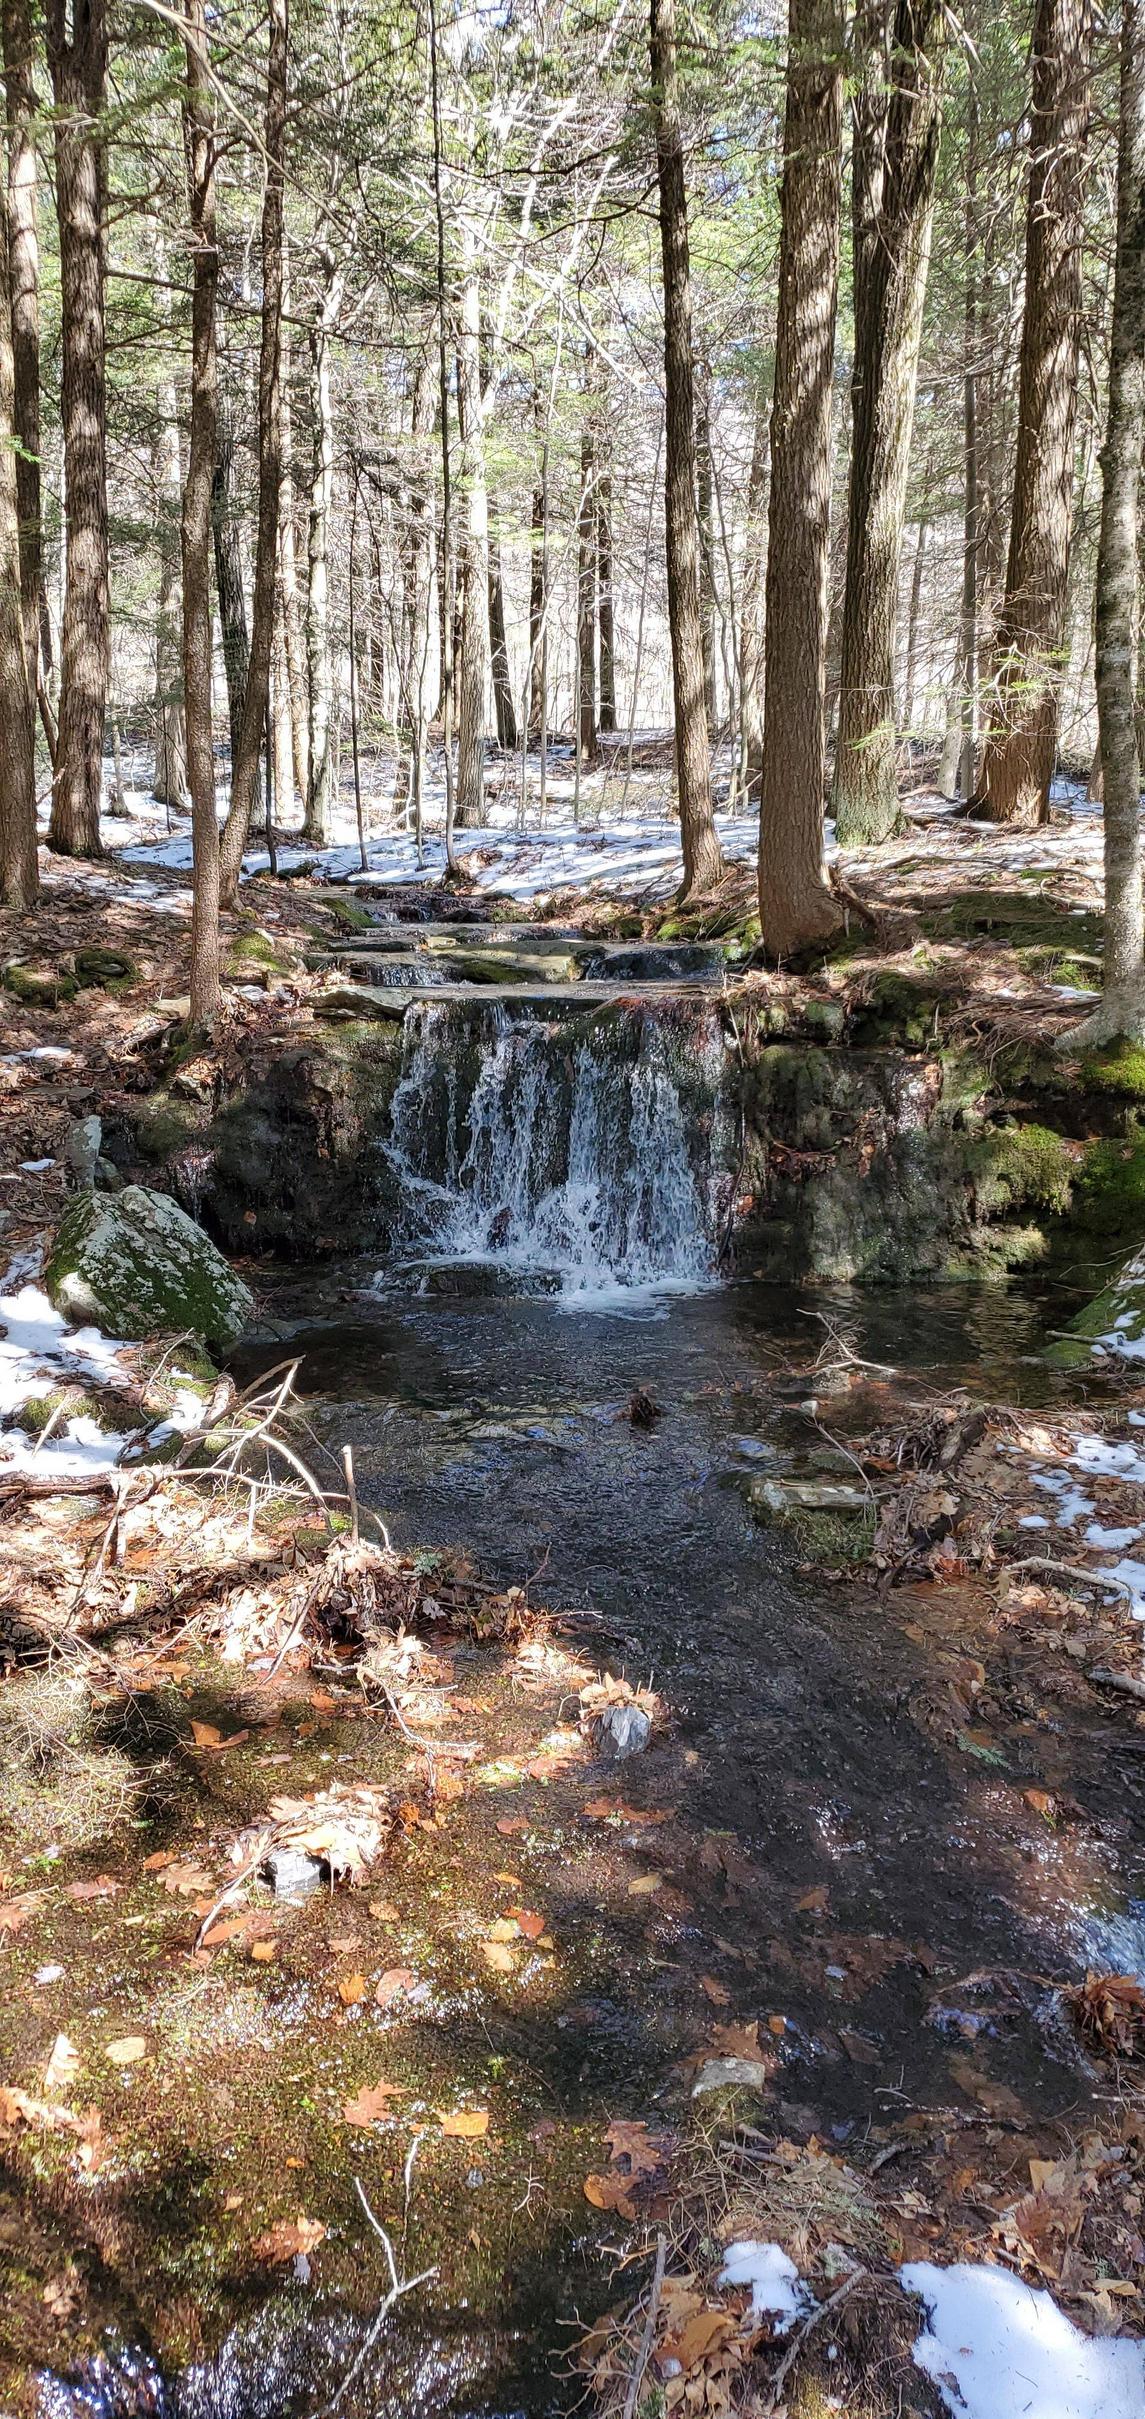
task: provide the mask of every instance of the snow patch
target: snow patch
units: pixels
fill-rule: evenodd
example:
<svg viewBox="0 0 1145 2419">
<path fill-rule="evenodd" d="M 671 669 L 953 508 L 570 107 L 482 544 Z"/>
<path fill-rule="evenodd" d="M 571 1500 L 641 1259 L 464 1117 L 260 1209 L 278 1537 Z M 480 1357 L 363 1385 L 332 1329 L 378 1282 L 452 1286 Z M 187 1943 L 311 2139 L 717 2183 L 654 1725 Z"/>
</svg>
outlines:
<svg viewBox="0 0 1145 2419">
<path fill-rule="evenodd" d="M 914 2345 L 914 2364 L 935 2383 L 953 2419 L 1141 2419 L 1145 2407 L 1145 2343 L 1120 2339 L 1092 2340 L 1079 2332 L 1046 2291 L 1036 2291 L 1003 2269 L 961 2263 L 945 2268 L 917 2261 L 900 2269 L 900 2282 L 927 2305 L 928 2322 Z"/>
<path fill-rule="evenodd" d="M 753 2317 L 771 2317 L 775 2335 L 782 2336 L 811 2305 L 812 2297 L 800 2279 L 795 2265 L 776 2243 L 744 2239 L 729 2246 L 718 2282 L 725 2286 L 750 2286 Z"/>
</svg>

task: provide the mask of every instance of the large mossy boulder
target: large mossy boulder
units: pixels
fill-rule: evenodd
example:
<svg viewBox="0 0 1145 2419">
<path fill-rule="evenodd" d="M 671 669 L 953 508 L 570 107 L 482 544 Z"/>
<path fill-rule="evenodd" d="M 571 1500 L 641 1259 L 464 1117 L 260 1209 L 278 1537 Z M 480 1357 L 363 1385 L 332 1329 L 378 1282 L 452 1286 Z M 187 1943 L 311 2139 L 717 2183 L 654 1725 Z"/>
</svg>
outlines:
<svg viewBox="0 0 1145 2419">
<path fill-rule="evenodd" d="M 132 1184 L 113 1196 L 90 1193 L 79 1194 L 61 1222 L 45 1272 L 46 1288 L 55 1307 L 71 1320 L 94 1323 L 113 1336 L 134 1340 L 187 1330 L 218 1347 L 233 1343 L 252 1319 L 253 1297 L 200 1227 L 169 1196 Z"/>
<path fill-rule="evenodd" d="M 1046 1357 L 1058 1367 L 1078 1367 L 1094 1360 L 1130 1362 L 1145 1360 L 1145 1248 L 1140 1249 L 1129 1259 L 1117 1277 L 1069 1323 L 1067 1330 L 1050 1346 Z"/>
</svg>

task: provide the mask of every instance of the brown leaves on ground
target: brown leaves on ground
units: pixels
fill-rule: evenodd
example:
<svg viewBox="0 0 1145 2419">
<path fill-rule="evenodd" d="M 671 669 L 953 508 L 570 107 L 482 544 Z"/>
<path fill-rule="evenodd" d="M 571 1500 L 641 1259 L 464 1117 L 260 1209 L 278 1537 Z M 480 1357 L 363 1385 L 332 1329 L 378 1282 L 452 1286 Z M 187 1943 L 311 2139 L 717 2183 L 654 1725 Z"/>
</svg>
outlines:
<svg viewBox="0 0 1145 2419">
<path fill-rule="evenodd" d="M 39 1911 L 43 1903 L 43 1893 L 34 1890 L 16 1894 L 0 1902 L 0 1937 L 5 1934 L 14 1935 Z"/>
<path fill-rule="evenodd" d="M 191 1726 L 195 1749 L 219 1753 L 236 1748 L 249 1740 L 250 1733 L 247 1728 L 224 1736 L 215 1725 L 193 1718 Z"/>
<path fill-rule="evenodd" d="M 276 2265 L 289 2263 L 297 2257 L 307 2257 L 325 2237 L 327 2230 L 323 2224 L 300 2213 L 295 2219 L 278 2219 L 250 2245 L 254 2256 L 264 2263 Z"/>
<path fill-rule="evenodd" d="M 1063 1996 L 1086 2043 L 1100 2052 L 1131 2058 L 1145 2057 L 1145 1992 L 1135 1978 L 1121 1974 L 1089 1972 L 1084 1984 L 1067 1989 Z"/>
<path fill-rule="evenodd" d="M 93 2105 L 80 2114 L 53 2102 L 42 2101 L 18 2088 L 0 2085 L 0 2129 L 15 2130 L 24 2127 L 33 2131 L 69 2134 L 76 2140 L 78 2161 L 87 2172 L 94 2173 L 101 2164 L 106 2149 L 101 2112 Z"/>
<path fill-rule="evenodd" d="M 362 2086 L 352 2098 L 343 2104 L 342 2114 L 346 2122 L 354 2126 L 368 2128 L 380 2120 L 392 2117 L 395 2113 L 389 2102 L 405 2096 L 404 2087 L 382 2080 L 371 2086 Z"/>
<path fill-rule="evenodd" d="M 121 2069 L 140 2062 L 148 2055 L 148 2043 L 144 2036 L 127 2036 L 105 2044 L 104 2054 L 110 2063 Z"/>
<path fill-rule="evenodd" d="M 417 1977 L 412 1969 L 398 1967 L 389 1969 L 379 1978 L 373 1994 L 376 2005 L 383 2010 L 388 2009 L 394 2001 L 406 1995 L 416 1987 Z"/>
<path fill-rule="evenodd" d="M 326 1863 L 335 1877 L 359 1884 L 380 1854 L 392 1830 L 394 1820 L 386 1792 L 366 1784 L 336 1785 L 309 1798 L 274 1797 L 267 1814 L 276 1840 Z"/>
<path fill-rule="evenodd" d="M 647 2379 L 664 2411 L 687 2413 L 690 2419 L 723 2419 L 731 2410 L 747 2410 L 745 2367 L 761 2331 L 757 2323 L 712 2296 L 693 2272 L 665 2276 L 661 2289 Z M 644 2336 L 645 2310 L 639 2303 L 630 2310 L 607 2314 L 586 2335 L 577 2356 L 577 2366 L 589 2374 L 594 2407 L 620 2414 Z"/>
<path fill-rule="evenodd" d="M 489 2111 L 484 2109 L 459 2109 L 441 2116 L 441 2127 L 443 2135 L 453 2138 L 468 2140 L 480 2138 L 487 2134 L 490 2121 Z"/>
<path fill-rule="evenodd" d="M 614 2212 L 629 2220 L 653 2214 L 653 2205 L 667 2188 L 669 2171 L 677 2140 L 668 2129 L 653 2132 L 645 2122 L 613 2118 L 604 2136 L 609 2152 L 608 2172 L 589 2174 L 583 2184 L 584 2197 L 597 2209 Z"/>
</svg>

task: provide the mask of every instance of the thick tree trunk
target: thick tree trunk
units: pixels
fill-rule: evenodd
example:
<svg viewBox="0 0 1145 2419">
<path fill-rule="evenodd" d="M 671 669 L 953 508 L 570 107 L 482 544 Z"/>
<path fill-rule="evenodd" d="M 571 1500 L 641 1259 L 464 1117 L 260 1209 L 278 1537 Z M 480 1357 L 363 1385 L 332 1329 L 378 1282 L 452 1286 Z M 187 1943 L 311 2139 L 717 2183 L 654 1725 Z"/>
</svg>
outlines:
<svg viewBox="0 0 1145 2419">
<path fill-rule="evenodd" d="M 596 762 L 598 755 L 596 681 L 596 440 L 590 391 L 584 398 L 586 417 L 582 426 L 577 541 L 577 696 L 576 739 L 579 762 L 585 767 Z"/>
<path fill-rule="evenodd" d="M 103 745 L 109 671 L 109 580 L 106 463 L 106 395 L 104 285 L 104 166 L 101 125 L 106 79 L 106 27 L 103 0 L 73 0 L 70 40 L 66 0 L 48 0 L 48 52 L 55 106 L 56 191 L 60 254 L 62 379 L 61 409 L 66 493 L 66 571 L 61 640 L 61 691 L 49 845 L 64 855 L 99 854 Z"/>
<path fill-rule="evenodd" d="M 852 149 L 855 348 L 852 384 L 853 432 L 835 791 L 839 843 L 851 845 L 881 841 L 893 830 L 898 815 L 894 681 L 899 565 L 923 307 L 929 261 L 940 123 L 941 46 L 946 12 L 938 0 L 863 0 L 857 31 L 860 65 L 854 108 Z"/>
<path fill-rule="evenodd" d="M 1142 771 L 1135 720 L 1134 637 L 1145 424 L 1145 0 L 1124 0 L 1121 37 L 1121 79 L 1116 262 L 1110 352 L 1108 415 L 1102 462 L 1102 504 L 1096 587 L 1096 677 L 1104 806 L 1105 918 L 1103 1004 L 1088 1029 L 1099 1026 L 1102 1039 L 1118 1033 L 1140 1035 L 1145 1027 L 1145 934 L 1142 895 L 1141 798 Z"/>
<path fill-rule="evenodd" d="M 217 449 L 212 485 L 211 510 L 215 574 L 228 708 L 228 720 L 232 765 L 237 752 L 249 666 L 249 641 L 240 534 L 233 496 L 234 435 L 232 407 L 228 396 L 220 390 L 216 415 Z"/>
<path fill-rule="evenodd" d="M 181 608 L 180 523 L 183 480 L 177 402 L 173 380 L 164 380 L 159 399 L 161 422 L 154 444 L 153 461 L 159 565 L 159 589 L 156 633 L 155 730 L 152 793 L 161 803 L 183 810 L 188 802 L 185 722 L 184 718 Z"/>
<path fill-rule="evenodd" d="M 290 333 L 289 328 L 289 251 L 284 231 L 282 312 L 281 316 L 280 413 L 281 459 L 279 542 L 279 564 L 293 759 L 293 784 L 279 790 L 277 803 L 280 820 L 293 787 L 305 807 L 309 792 L 309 735 L 307 682 L 297 568 L 296 507 L 292 434 Z"/>
<path fill-rule="evenodd" d="M 764 720 L 760 815 L 759 893 L 762 939 L 776 958 L 830 937 L 842 924 L 842 912 L 823 878 L 823 836 L 825 769 L 824 712 L 833 355 L 839 266 L 843 32 L 840 0 L 790 0 L 788 56 L 766 584 Z"/>
<path fill-rule="evenodd" d="M 34 709 L 22 596 L 19 500 L 17 474 L 15 381 L 9 227 L 7 214 L 0 210 L 0 767 L 0 905 L 26 911 L 36 902 L 38 883 L 34 764 Z"/>
<path fill-rule="evenodd" d="M 532 494 L 529 623 L 530 658 L 528 728 L 530 740 L 539 738 L 542 724 L 542 670 L 543 634 L 546 617 L 546 532 L 547 504 L 545 470 L 547 447 L 544 410 L 539 390 L 534 391 L 534 414 L 540 453 Z"/>
<path fill-rule="evenodd" d="M 665 324 L 665 544 L 673 681 L 676 772 L 684 870 L 680 893 L 683 899 L 716 883 L 724 869 L 712 811 L 710 746 L 705 707 L 696 472 L 694 376 L 686 178 L 676 56 L 676 0 L 649 0 L 652 101 L 656 137 Z"/>
<path fill-rule="evenodd" d="M 596 563 L 599 640 L 599 727 L 602 733 L 615 733 L 617 729 L 615 627 L 613 576 L 612 515 L 612 480 L 608 464 L 610 457 L 607 438 L 602 436 L 598 442 L 603 454 L 604 466 L 597 472 Z"/>
<path fill-rule="evenodd" d="M 232 906 L 237 899 L 243 852 L 259 792 L 259 764 L 266 731 L 273 641 L 282 462 L 280 401 L 283 268 L 283 229 L 288 41 L 287 0 L 270 0 L 265 115 L 265 182 L 261 229 L 262 297 L 258 403 L 259 435 L 258 513 L 252 608 L 252 641 L 237 735 L 233 738 L 231 801 L 220 849 L 220 875 L 223 901 Z"/>
<path fill-rule="evenodd" d="M 308 542 L 307 658 L 309 701 L 309 774 L 305 828 L 307 839 L 322 847 L 329 840 L 334 793 L 332 746 L 333 680 L 330 633 L 328 548 L 334 489 L 334 431 L 331 361 L 331 336 L 341 303 L 345 275 L 329 251 L 324 260 L 325 284 L 310 334 L 313 453 Z"/>
<path fill-rule="evenodd" d="M 478 825 L 483 821 L 486 700 L 489 663 L 488 519 L 480 367 L 480 295 L 471 230 L 463 229 L 469 259 L 463 286 L 458 345 L 458 397 L 461 441 L 462 507 L 458 548 L 460 639 L 456 652 L 458 753 L 455 816 L 458 827 Z"/>
<path fill-rule="evenodd" d="M 758 803 L 762 765 L 765 577 L 767 553 L 766 522 L 769 473 L 769 435 L 767 406 L 762 384 L 756 398 L 752 452 L 747 491 L 741 619 L 741 745 L 742 771 L 746 797 Z"/>
<path fill-rule="evenodd" d="M 13 362 L 13 425 L 16 442 L 16 473 L 19 520 L 20 589 L 32 692 L 37 686 L 43 599 L 40 403 L 39 271 L 37 209 L 36 97 L 32 79 L 33 40 L 29 0 L 2 0 L 0 11 L 8 136 L 7 207 L 10 316 Z"/>
<path fill-rule="evenodd" d="M 517 721 L 510 677 L 500 540 L 491 536 L 488 553 L 488 604 L 491 648 L 491 667 L 498 739 L 498 746 L 512 751 L 517 746 Z"/>
<path fill-rule="evenodd" d="M 1091 21 L 1089 0 L 1038 0 L 1033 39 L 1031 139 L 1016 459 L 1005 593 L 996 636 L 993 703 L 982 774 L 982 809 L 989 820 L 1031 827 L 1045 820 L 1055 762 L 1067 607 L 1080 320 L 1084 166 L 1087 130 Z"/>
<path fill-rule="evenodd" d="M 188 467 L 183 500 L 184 686 L 188 774 L 191 795 L 193 863 L 190 987 L 191 1026 L 210 1027 L 221 1005 L 219 965 L 219 835 L 215 794 L 211 701 L 212 687 L 211 585 L 212 496 L 217 444 L 218 382 L 216 339 L 216 297 L 219 271 L 216 228 L 214 108 L 206 28 L 205 0 L 185 0 L 186 90 L 184 109 L 193 256 L 191 403 Z"/>
<path fill-rule="evenodd" d="M 978 392 L 981 331 L 979 294 L 980 240 L 978 213 L 978 166 L 979 138 L 977 96 L 972 79 L 968 81 L 966 147 L 966 272 L 964 302 L 963 429 L 964 486 L 962 588 L 959 645 L 961 747 L 956 778 L 959 795 L 968 801 L 976 791 L 979 744 L 979 606 L 981 581 L 980 448 Z"/>
<path fill-rule="evenodd" d="M 714 742 L 717 730 L 716 667 L 716 627 L 717 593 L 713 513 L 714 507 L 710 417 L 710 405 L 705 382 L 702 387 L 697 417 L 697 500 L 699 521 L 701 606 L 705 708 L 710 742 Z"/>
</svg>

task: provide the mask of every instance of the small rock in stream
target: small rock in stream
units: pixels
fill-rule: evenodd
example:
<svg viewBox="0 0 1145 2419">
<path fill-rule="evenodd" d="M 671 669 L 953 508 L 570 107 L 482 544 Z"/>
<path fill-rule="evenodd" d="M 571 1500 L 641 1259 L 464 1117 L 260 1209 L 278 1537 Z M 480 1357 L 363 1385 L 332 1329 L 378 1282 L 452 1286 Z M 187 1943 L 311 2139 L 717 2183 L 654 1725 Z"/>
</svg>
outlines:
<svg viewBox="0 0 1145 2419">
<path fill-rule="evenodd" d="M 634 1703 L 611 1706 L 600 1718 L 598 1740 L 601 1750 L 620 1762 L 646 1749 L 651 1733 L 651 1721 L 647 1713 Z"/>
<path fill-rule="evenodd" d="M 769 2083 L 769 2070 L 763 2063 L 735 2056 L 725 2056 L 706 2060 L 693 2085 L 692 2097 L 697 2097 L 713 2091 L 735 2087 L 761 2092 L 767 2091 Z"/>
<path fill-rule="evenodd" d="M 291 1847 L 279 1847 L 270 1850 L 261 1869 L 277 1896 L 297 1901 L 307 1898 L 323 1887 L 325 1876 L 321 1862 L 302 1851 Z"/>
</svg>

